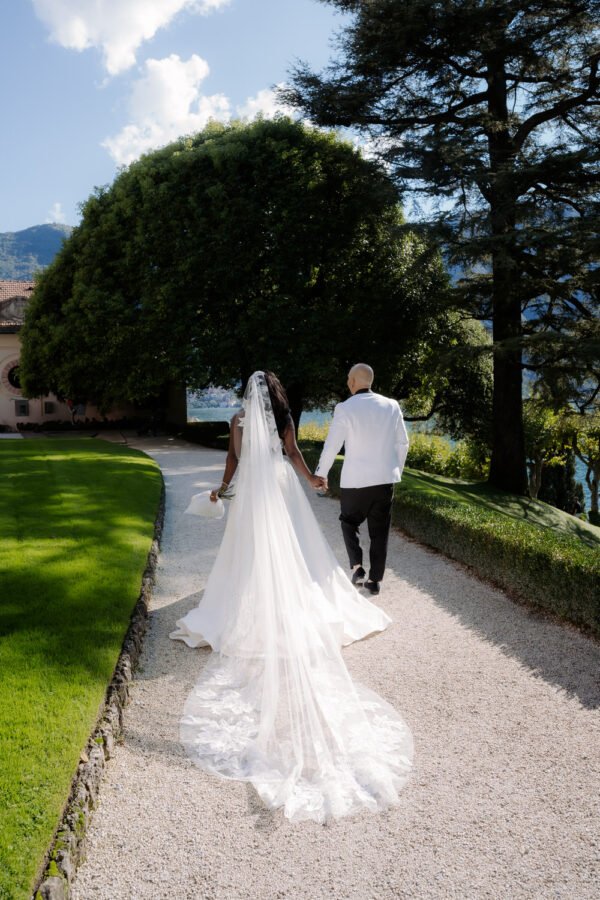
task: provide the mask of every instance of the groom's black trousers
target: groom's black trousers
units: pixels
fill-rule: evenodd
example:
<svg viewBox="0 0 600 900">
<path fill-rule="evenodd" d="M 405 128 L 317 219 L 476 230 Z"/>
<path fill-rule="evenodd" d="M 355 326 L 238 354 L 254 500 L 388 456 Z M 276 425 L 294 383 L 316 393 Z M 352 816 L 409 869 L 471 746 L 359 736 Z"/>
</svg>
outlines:
<svg viewBox="0 0 600 900">
<path fill-rule="evenodd" d="M 359 527 L 366 519 L 370 541 L 370 564 L 369 579 L 378 582 L 382 580 L 384 575 L 390 526 L 393 495 L 393 484 L 381 484 L 360 488 L 341 488 L 341 509 L 340 520 L 351 567 L 362 565 L 363 555 L 359 540 Z"/>
</svg>

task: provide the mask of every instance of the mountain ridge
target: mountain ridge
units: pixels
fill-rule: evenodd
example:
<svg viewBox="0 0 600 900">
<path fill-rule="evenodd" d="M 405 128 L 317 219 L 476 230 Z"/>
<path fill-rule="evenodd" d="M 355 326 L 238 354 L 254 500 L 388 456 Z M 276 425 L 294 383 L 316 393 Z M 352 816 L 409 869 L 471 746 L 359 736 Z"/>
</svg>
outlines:
<svg viewBox="0 0 600 900">
<path fill-rule="evenodd" d="M 41 225 L 35 225 L 19 231 L 0 233 L 0 280 L 33 280 L 35 273 L 47 267 L 52 261 L 62 245 L 64 239 L 70 235 L 73 230 L 72 226 L 59 223 L 50 223 Z"/>
</svg>

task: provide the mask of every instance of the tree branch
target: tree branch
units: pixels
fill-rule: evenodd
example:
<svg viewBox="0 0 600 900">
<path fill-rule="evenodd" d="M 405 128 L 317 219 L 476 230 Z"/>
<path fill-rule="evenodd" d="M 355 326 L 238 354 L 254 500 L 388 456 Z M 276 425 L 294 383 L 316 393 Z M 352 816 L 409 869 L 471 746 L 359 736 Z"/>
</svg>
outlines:
<svg viewBox="0 0 600 900">
<path fill-rule="evenodd" d="M 443 112 L 427 115 L 403 116 L 396 118 L 377 116 L 361 116 L 360 124 L 379 125 L 408 128 L 413 127 L 422 127 L 453 122 L 463 124 L 464 120 L 457 116 L 457 113 L 481 103 L 487 99 L 488 93 L 487 89 L 471 95 L 459 103 L 450 107 Z"/>
<path fill-rule="evenodd" d="M 439 398 L 436 398 L 433 402 L 430 411 L 426 414 L 419 416 L 414 416 L 404 415 L 404 420 L 409 422 L 413 422 L 426 421 L 430 420 L 443 406 Z"/>
<path fill-rule="evenodd" d="M 596 53 L 590 59 L 590 72 L 587 89 L 577 95 L 562 100 L 545 110 L 531 116 L 518 128 L 513 140 L 513 144 L 517 149 L 521 149 L 528 135 L 541 124 L 563 116 L 570 111 L 595 96 L 600 85 L 598 78 L 598 67 L 600 60 L 600 53 Z"/>
</svg>

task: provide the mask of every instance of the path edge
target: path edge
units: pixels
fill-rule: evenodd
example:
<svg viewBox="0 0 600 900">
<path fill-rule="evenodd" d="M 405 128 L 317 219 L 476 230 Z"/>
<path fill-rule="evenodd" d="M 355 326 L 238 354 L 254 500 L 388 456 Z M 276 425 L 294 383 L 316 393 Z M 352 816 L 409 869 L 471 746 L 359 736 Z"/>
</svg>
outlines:
<svg viewBox="0 0 600 900">
<path fill-rule="evenodd" d="M 87 831 L 97 804 L 100 788 L 107 763 L 114 754 L 115 743 L 121 739 L 123 732 L 123 712 L 129 701 L 129 688 L 142 651 L 145 636 L 148 626 L 149 606 L 155 581 L 157 565 L 164 525 L 166 501 L 166 492 L 163 474 L 159 467 L 161 478 L 161 492 L 154 527 L 153 538 L 142 579 L 140 594 L 132 612 L 129 625 L 100 712 L 80 758 L 63 812 L 47 851 L 31 900 L 70 900 L 71 886 L 78 867 L 85 859 Z"/>
</svg>

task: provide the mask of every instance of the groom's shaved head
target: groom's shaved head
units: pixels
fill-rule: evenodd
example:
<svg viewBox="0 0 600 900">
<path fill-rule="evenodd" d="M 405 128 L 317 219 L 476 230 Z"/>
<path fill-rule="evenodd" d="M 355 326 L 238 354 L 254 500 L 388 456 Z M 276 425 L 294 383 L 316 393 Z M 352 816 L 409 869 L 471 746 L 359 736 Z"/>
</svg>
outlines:
<svg viewBox="0 0 600 900">
<path fill-rule="evenodd" d="M 362 363 L 357 363 L 350 369 L 349 378 L 353 378 L 358 387 L 362 388 L 366 387 L 370 388 L 374 379 L 374 371 L 369 365 Z"/>
</svg>

